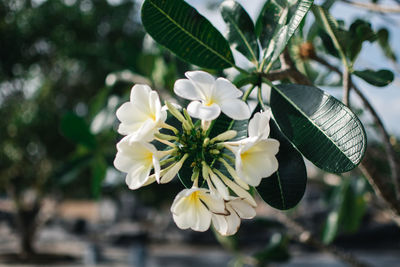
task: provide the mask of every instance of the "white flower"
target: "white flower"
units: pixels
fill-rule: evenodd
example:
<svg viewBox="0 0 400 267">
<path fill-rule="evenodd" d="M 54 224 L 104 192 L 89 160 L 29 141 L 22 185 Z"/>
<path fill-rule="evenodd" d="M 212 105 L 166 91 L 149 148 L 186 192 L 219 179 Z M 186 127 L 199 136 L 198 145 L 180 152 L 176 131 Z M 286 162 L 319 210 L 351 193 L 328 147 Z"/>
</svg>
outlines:
<svg viewBox="0 0 400 267">
<path fill-rule="evenodd" d="M 233 199 L 225 203 L 226 210 L 230 213 L 228 215 L 218 214 L 212 214 L 212 221 L 213 225 L 218 232 L 222 235 L 227 236 L 235 234 L 239 228 L 241 222 L 241 218 L 245 219 L 249 219 L 253 218 L 256 214 L 256 212 L 252 205 L 251 205 L 246 201 L 240 198 L 233 198 Z"/>
<path fill-rule="evenodd" d="M 224 142 L 225 146 L 235 154 L 235 169 L 240 179 L 252 186 L 258 186 L 262 178 L 271 176 L 278 168 L 278 163 L 276 156 L 279 150 L 279 141 L 274 139 L 268 138 L 270 130 L 269 123 L 270 113 L 264 112 L 262 113 L 256 113 L 249 123 L 248 129 L 249 137 L 236 142 Z"/>
<path fill-rule="evenodd" d="M 131 90 L 130 101 L 123 104 L 116 112 L 117 117 L 121 122 L 118 129 L 118 132 L 123 135 L 131 135 L 131 140 L 139 140 L 150 141 L 153 139 L 153 135 L 161 126 L 161 124 L 165 122 L 167 115 L 166 111 L 162 107 L 157 92 L 152 91 L 150 87 L 146 85 L 140 84 L 133 86 Z"/>
<path fill-rule="evenodd" d="M 252 186 L 258 186 L 260 182 L 263 177 L 268 177 L 278 170 L 278 162 L 275 156 L 279 150 L 279 143 L 276 139 L 258 140 L 244 139 L 238 147 L 234 149 L 235 157 L 235 168 L 239 177 L 245 182 Z"/>
<path fill-rule="evenodd" d="M 202 232 L 207 230 L 211 223 L 212 212 L 222 214 L 226 214 L 223 199 L 216 195 L 210 193 L 208 189 L 194 187 L 190 189 L 185 189 L 177 195 L 171 207 L 171 211 L 173 215 L 173 218 L 178 227 L 182 229 L 186 229 L 190 228 L 193 230 Z"/>
<path fill-rule="evenodd" d="M 114 162 L 114 166 L 119 170 L 127 173 L 126 182 L 130 189 L 136 189 L 152 183 L 156 180 L 159 181 L 160 177 L 160 165 L 158 156 L 158 152 L 155 147 L 151 144 L 140 141 L 131 142 L 128 135 L 117 144 L 117 153 Z M 150 175 L 151 169 L 154 169 L 154 175 Z"/>
<path fill-rule="evenodd" d="M 221 111 L 229 117 L 236 120 L 241 120 L 248 119 L 250 116 L 249 108 L 246 103 L 238 98 L 242 95 L 242 92 L 235 87 L 231 82 L 223 78 L 216 79 L 211 75 L 202 71 L 191 71 L 184 74 L 189 79 L 181 79 L 176 81 L 174 87 L 174 92 L 181 97 L 192 101 L 187 108 L 188 113 L 193 117 L 206 121 L 210 121 L 216 119 L 219 115 Z"/>
</svg>

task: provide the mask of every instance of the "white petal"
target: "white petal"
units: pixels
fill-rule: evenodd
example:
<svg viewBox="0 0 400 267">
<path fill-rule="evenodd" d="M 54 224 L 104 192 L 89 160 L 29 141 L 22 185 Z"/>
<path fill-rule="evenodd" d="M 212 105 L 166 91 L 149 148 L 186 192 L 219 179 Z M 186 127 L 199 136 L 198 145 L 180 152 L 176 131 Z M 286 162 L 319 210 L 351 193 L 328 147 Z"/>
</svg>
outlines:
<svg viewBox="0 0 400 267">
<path fill-rule="evenodd" d="M 230 201 L 228 205 L 230 205 L 240 217 L 241 218 L 246 219 L 250 219 L 255 217 L 256 213 L 255 209 L 245 201 L 239 198 Z"/>
<path fill-rule="evenodd" d="M 210 211 L 220 214 L 226 214 L 224 202 L 222 198 L 216 195 L 214 195 L 207 193 L 208 194 L 205 193 L 201 194 L 200 199 L 206 204 Z"/>
<path fill-rule="evenodd" d="M 239 99 L 227 99 L 220 103 L 219 104 L 223 113 L 229 117 L 236 120 L 242 120 L 247 119 L 251 116 L 250 111 L 248 105 L 243 101 Z"/>
<path fill-rule="evenodd" d="M 227 208 L 231 215 L 225 216 L 225 218 L 227 222 L 228 228 L 225 234 L 223 235 L 227 235 L 227 236 L 235 234 L 238 231 L 241 221 L 239 217 L 235 211 L 228 205 Z"/>
<path fill-rule="evenodd" d="M 177 174 L 182 166 L 177 163 L 169 169 L 168 170 L 161 178 L 161 183 L 164 184 L 170 182 Z"/>
<path fill-rule="evenodd" d="M 199 201 L 198 205 L 196 208 L 196 219 L 195 224 L 191 227 L 193 230 L 202 232 L 206 231 L 210 227 L 211 221 L 211 212 L 205 207 L 203 203 Z"/>
<path fill-rule="evenodd" d="M 198 101 L 193 101 L 188 105 L 187 110 L 190 116 L 204 120 L 209 121 L 216 119 L 219 115 L 221 111 L 220 107 L 218 105 L 214 104 L 207 106 Z"/>
<path fill-rule="evenodd" d="M 248 130 L 249 137 L 259 137 L 260 139 L 264 139 L 268 138 L 270 131 L 269 123 L 270 117 L 270 112 L 257 112 L 250 121 L 249 123 Z"/>
<path fill-rule="evenodd" d="M 225 99 L 233 98 L 237 98 L 241 97 L 243 93 L 239 90 L 228 80 L 224 78 L 218 78 L 215 82 L 215 92 L 214 94 L 215 98 L 222 100 Z"/>
<path fill-rule="evenodd" d="M 203 97 L 210 96 L 211 96 L 214 88 L 215 79 L 213 76 L 206 72 L 202 71 L 190 71 L 185 73 L 185 75 L 201 93 Z M 205 100 L 205 98 L 202 99 Z"/>
<path fill-rule="evenodd" d="M 200 100 L 204 99 L 204 96 L 202 92 L 198 89 L 193 84 L 190 80 L 184 79 L 180 79 L 175 82 L 174 87 L 174 93 L 179 96 L 185 99 L 192 100 Z"/>
<path fill-rule="evenodd" d="M 255 207 L 257 205 L 254 199 L 250 194 L 250 193 L 245 190 L 227 177 L 223 177 L 223 180 L 226 185 L 238 196 L 247 200 L 251 205 Z"/>
<path fill-rule="evenodd" d="M 229 193 L 228 189 L 222 182 L 217 175 L 216 175 L 212 172 L 211 171 L 210 176 L 212 182 L 215 186 L 219 194 L 226 200 L 230 199 L 229 198 Z"/>
<path fill-rule="evenodd" d="M 222 235 L 226 235 L 226 234 L 228 230 L 228 224 L 224 215 L 222 215 L 212 214 L 212 223 L 215 229 Z"/>
<path fill-rule="evenodd" d="M 148 180 L 151 168 L 151 167 L 141 166 L 130 172 L 129 172 L 126 178 L 126 183 L 130 189 L 137 189 L 143 186 L 147 181 Z"/>
<path fill-rule="evenodd" d="M 155 178 L 156 179 L 159 184 L 160 182 L 160 171 L 161 171 L 159 159 L 154 155 L 156 154 L 153 154 L 152 161 L 154 170 Z"/>
<path fill-rule="evenodd" d="M 149 103 L 150 93 L 152 91 L 150 87 L 148 85 L 138 84 L 134 86 L 133 86 L 131 90 L 131 92 L 130 101 L 140 110 L 144 113 L 147 114 L 151 113 L 150 107 L 148 103 Z"/>
</svg>

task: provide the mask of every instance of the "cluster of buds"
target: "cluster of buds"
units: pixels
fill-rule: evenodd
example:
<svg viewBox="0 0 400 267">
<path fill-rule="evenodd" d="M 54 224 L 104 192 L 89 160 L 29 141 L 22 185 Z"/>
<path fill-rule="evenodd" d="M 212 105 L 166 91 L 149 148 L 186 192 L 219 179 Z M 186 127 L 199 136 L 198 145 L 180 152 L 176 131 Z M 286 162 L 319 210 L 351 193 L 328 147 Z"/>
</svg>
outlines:
<svg viewBox="0 0 400 267">
<path fill-rule="evenodd" d="M 171 207 L 173 218 L 178 227 L 182 229 L 190 228 L 197 231 L 205 231 L 212 225 L 221 235 L 232 235 L 237 232 L 242 219 L 251 219 L 256 215 L 255 208 L 257 204 L 249 191 L 251 186 L 258 186 L 262 178 L 268 177 L 278 169 L 277 155 L 279 147 L 279 141 L 269 138 L 269 112 L 256 113 L 248 123 L 248 137 L 233 141 L 237 134 L 235 130 L 228 130 L 210 138 L 213 121 L 217 119 L 221 112 L 235 120 L 249 120 L 250 112 L 247 104 L 239 98 L 243 93 L 225 78 L 214 79 L 210 74 L 200 71 L 186 72 L 187 79 L 176 80 L 174 91 L 178 96 L 191 100 L 187 108 L 182 109 L 168 102 L 161 106 L 158 94 L 146 85 L 136 85 L 132 88 L 130 102 L 124 103 L 117 111 L 117 116 L 121 123 L 118 130 L 124 137 L 117 145 L 117 153 L 114 164 L 118 170 L 127 173 L 126 182 L 130 189 L 136 189 L 154 182 L 164 184 L 174 179 L 184 164 L 192 168 L 191 180 L 192 186 L 178 193 Z M 168 111 L 183 126 L 178 129 L 166 123 Z M 163 144 L 163 150 L 157 150 L 158 144 Z"/>
</svg>

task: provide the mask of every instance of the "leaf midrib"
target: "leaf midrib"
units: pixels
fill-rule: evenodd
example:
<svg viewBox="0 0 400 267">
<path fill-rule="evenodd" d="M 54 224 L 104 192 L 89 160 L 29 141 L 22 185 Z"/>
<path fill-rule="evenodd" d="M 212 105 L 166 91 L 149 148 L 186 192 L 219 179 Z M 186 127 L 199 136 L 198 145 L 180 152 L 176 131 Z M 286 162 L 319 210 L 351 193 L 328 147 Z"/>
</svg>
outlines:
<svg viewBox="0 0 400 267">
<path fill-rule="evenodd" d="M 147 1 L 151 4 L 161 13 L 180 29 L 190 37 L 195 40 L 203 46 L 208 50 L 212 52 L 212 53 L 216 55 L 231 66 L 234 67 L 235 65 L 224 57 L 224 56 L 220 54 L 216 51 L 210 47 L 208 46 L 202 41 L 193 35 L 179 24 L 163 10 L 150 0 Z"/>
<path fill-rule="evenodd" d="M 231 15 L 227 12 L 227 16 L 233 26 L 234 26 L 236 30 L 239 34 L 241 38 L 244 42 L 247 48 L 251 54 L 251 56 L 254 58 L 252 59 L 256 61 L 259 59 L 257 59 L 253 50 L 245 37 L 243 33 L 235 22 Z"/>
<path fill-rule="evenodd" d="M 340 153 L 346 157 L 353 165 L 356 165 L 347 155 L 343 153 L 339 146 L 337 145 L 335 141 L 330 138 L 329 137 L 320 127 L 311 120 L 309 118 L 295 103 L 279 90 L 280 89 L 274 86 L 272 87 L 287 101 L 299 112 L 312 124 L 321 132 L 322 132 L 324 136 L 326 136 L 329 141 L 338 148 L 339 148 Z M 347 114 L 349 113 L 347 112 L 346 112 Z M 353 118 L 354 120 L 354 117 Z"/>
</svg>

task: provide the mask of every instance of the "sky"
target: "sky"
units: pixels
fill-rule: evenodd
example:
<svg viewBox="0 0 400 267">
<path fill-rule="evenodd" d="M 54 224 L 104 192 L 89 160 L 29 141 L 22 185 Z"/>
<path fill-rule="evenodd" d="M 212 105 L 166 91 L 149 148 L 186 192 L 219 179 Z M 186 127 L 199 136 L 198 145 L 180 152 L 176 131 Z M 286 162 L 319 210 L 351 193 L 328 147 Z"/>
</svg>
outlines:
<svg viewBox="0 0 400 267">
<path fill-rule="evenodd" d="M 385 57 L 376 43 L 372 44 L 366 42 L 358 59 L 355 65 L 355 69 L 364 69 L 369 68 L 377 70 L 383 68 L 392 70 L 395 74 L 395 80 L 391 85 L 384 87 L 375 87 L 354 76 L 353 80 L 367 97 L 383 121 L 389 133 L 400 136 L 400 84 L 399 73 L 394 70 L 394 66 Z M 400 57 L 400 46 L 394 44 L 400 44 L 400 14 L 392 14 L 383 16 L 379 14 L 372 14 L 366 10 L 361 8 L 355 8 L 345 3 L 337 1 L 331 9 L 332 14 L 336 19 L 345 21 L 347 28 L 355 18 L 361 18 L 371 23 L 374 30 L 378 30 L 382 27 L 388 28 L 390 34 L 390 42 L 397 56 Z M 218 10 L 210 10 L 206 8 L 205 1 L 191 0 L 186 1 L 194 7 L 204 16 L 222 33 L 226 33 L 226 27 Z M 247 11 L 254 21 L 258 14 L 265 0 L 237 0 Z M 336 97 L 339 90 L 330 88 L 322 88 Z M 393 1 L 381 1 L 381 5 L 393 5 Z M 239 65 L 241 60 L 236 52 L 235 56 Z M 316 0 L 316 3 L 321 2 Z"/>
</svg>

